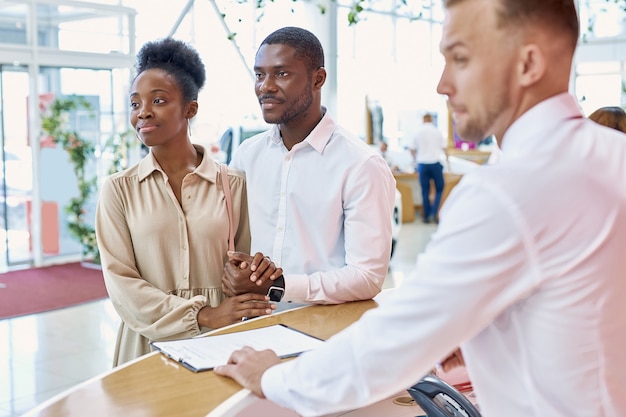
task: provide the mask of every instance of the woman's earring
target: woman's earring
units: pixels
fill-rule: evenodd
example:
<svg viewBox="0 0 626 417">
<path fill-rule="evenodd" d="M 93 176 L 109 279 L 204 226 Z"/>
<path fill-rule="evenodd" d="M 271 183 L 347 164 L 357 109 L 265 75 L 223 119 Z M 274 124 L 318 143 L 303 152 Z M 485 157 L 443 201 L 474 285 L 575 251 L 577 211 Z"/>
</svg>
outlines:
<svg viewBox="0 0 626 417">
<path fill-rule="evenodd" d="M 187 119 L 188 129 L 188 136 L 190 139 L 192 135 L 191 132 L 190 123 L 190 119 Z"/>
</svg>

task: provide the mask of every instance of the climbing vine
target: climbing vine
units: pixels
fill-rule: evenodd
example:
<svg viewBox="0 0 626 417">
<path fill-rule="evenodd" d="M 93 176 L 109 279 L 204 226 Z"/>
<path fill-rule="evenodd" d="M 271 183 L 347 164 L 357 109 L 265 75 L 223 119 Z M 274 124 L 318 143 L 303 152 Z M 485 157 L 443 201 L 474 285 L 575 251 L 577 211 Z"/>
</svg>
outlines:
<svg viewBox="0 0 626 417">
<path fill-rule="evenodd" d="M 70 234 L 81 244 L 83 257 L 97 264 L 101 263 L 95 235 L 95 230 L 85 219 L 86 213 L 85 206 L 92 195 L 96 190 L 97 176 L 88 176 L 86 170 L 87 164 L 95 158 L 95 147 L 93 143 L 82 138 L 79 133 L 68 127 L 68 117 L 73 110 L 83 109 L 91 111 L 91 105 L 81 96 L 69 96 L 55 99 L 47 110 L 41 122 L 41 126 L 43 133 L 51 138 L 54 143 L 61 146 L 68 154 L 78 186 L 78 195 L 70 199 L 69 203 L 65 207 L 65 212 L 68 216 L 68 229 Z"/>
</svg>

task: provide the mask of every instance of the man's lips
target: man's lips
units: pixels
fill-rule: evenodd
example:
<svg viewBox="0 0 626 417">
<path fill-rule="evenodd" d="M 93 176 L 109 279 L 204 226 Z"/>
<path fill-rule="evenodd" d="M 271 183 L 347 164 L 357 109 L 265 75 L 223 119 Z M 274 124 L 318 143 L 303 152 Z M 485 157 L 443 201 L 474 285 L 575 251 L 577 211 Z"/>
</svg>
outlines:
<svg viewBox="0 0 626 417">
<path fill-rule="evenodd" d="M 259 99 L 259 101 L 262 108 L 263 109 L 270 109 L 274 108 L 283 103 L 283 100 L 281 100 L 274 98 L 268 98 L 270 97 L 264 98 L 263 97 Z"/>
</svg>

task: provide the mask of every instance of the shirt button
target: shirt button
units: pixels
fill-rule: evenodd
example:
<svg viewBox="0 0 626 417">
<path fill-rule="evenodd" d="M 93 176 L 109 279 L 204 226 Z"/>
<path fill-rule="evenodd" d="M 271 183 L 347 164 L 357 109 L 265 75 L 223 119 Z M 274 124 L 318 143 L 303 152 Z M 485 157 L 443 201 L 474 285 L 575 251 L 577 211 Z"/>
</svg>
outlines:
<svg viewBox="0 0 626 417">
<path fill-rule="evenodd" d="M 187 250 L 187 246 L 185 245 L 183 245 L 182 248 L 183 250 Z"/>
<path fill-rule="evenodd" d="M 187 197 L 185 198 L 190 199 L 191 197 L 191 195 L 187 195 Z"/>
</svg>

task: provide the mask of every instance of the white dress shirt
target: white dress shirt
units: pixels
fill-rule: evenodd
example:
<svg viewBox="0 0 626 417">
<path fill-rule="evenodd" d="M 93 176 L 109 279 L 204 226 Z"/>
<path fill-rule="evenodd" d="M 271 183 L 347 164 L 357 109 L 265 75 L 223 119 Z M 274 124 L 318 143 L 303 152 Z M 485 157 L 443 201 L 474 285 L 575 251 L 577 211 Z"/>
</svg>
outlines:
<svg viewBox="0 0 626 417">
<path fill-rule="evenodd" d="M 283 268 L 286 286 L 283 301 L 318 303 L 337 303 L 371 298 L 380 292 L 390 261 L 392 233 L 392 216 L 395 197 L 395 180 L 385 160 L 362 141 L 336 124 L 327 112 L 307 138 L 288 151 L 284 145 L 277 124 L 269 130 L 245 141 L 237 148 L 230 165 L 246 174 L 252 245 L 252 253 L 262 252 Z"/>
<path fill-rule="evenodd" d="M 460 343 L 483 417 L 626 417 L 626 186 L 626 135 L 584 119 L 573 97 L 563 93 L 539 104 L 520 117 L 505 133 L 500 163 L 476 168 L 464 176 L 443 207 L 440 223 L 424 253 L 418 257 L 414 275 L 354 325 L 332 338 L 323 347 L 269 369 L 262 377 L 262 390 L 269 399 L 309 417 L 363 406 L 385 398 L 412 385 Z"/>
<path fill-rule="evenodd" d="M 444 149 L 446 146 L 446 141 L 439 129 L 431 123 L 428 122 L 421 125 L 415 135 L 410 148 L 416 151 L 416 163 L 433 164 L 441 161 L 444 154 Z"/>
</svg>

